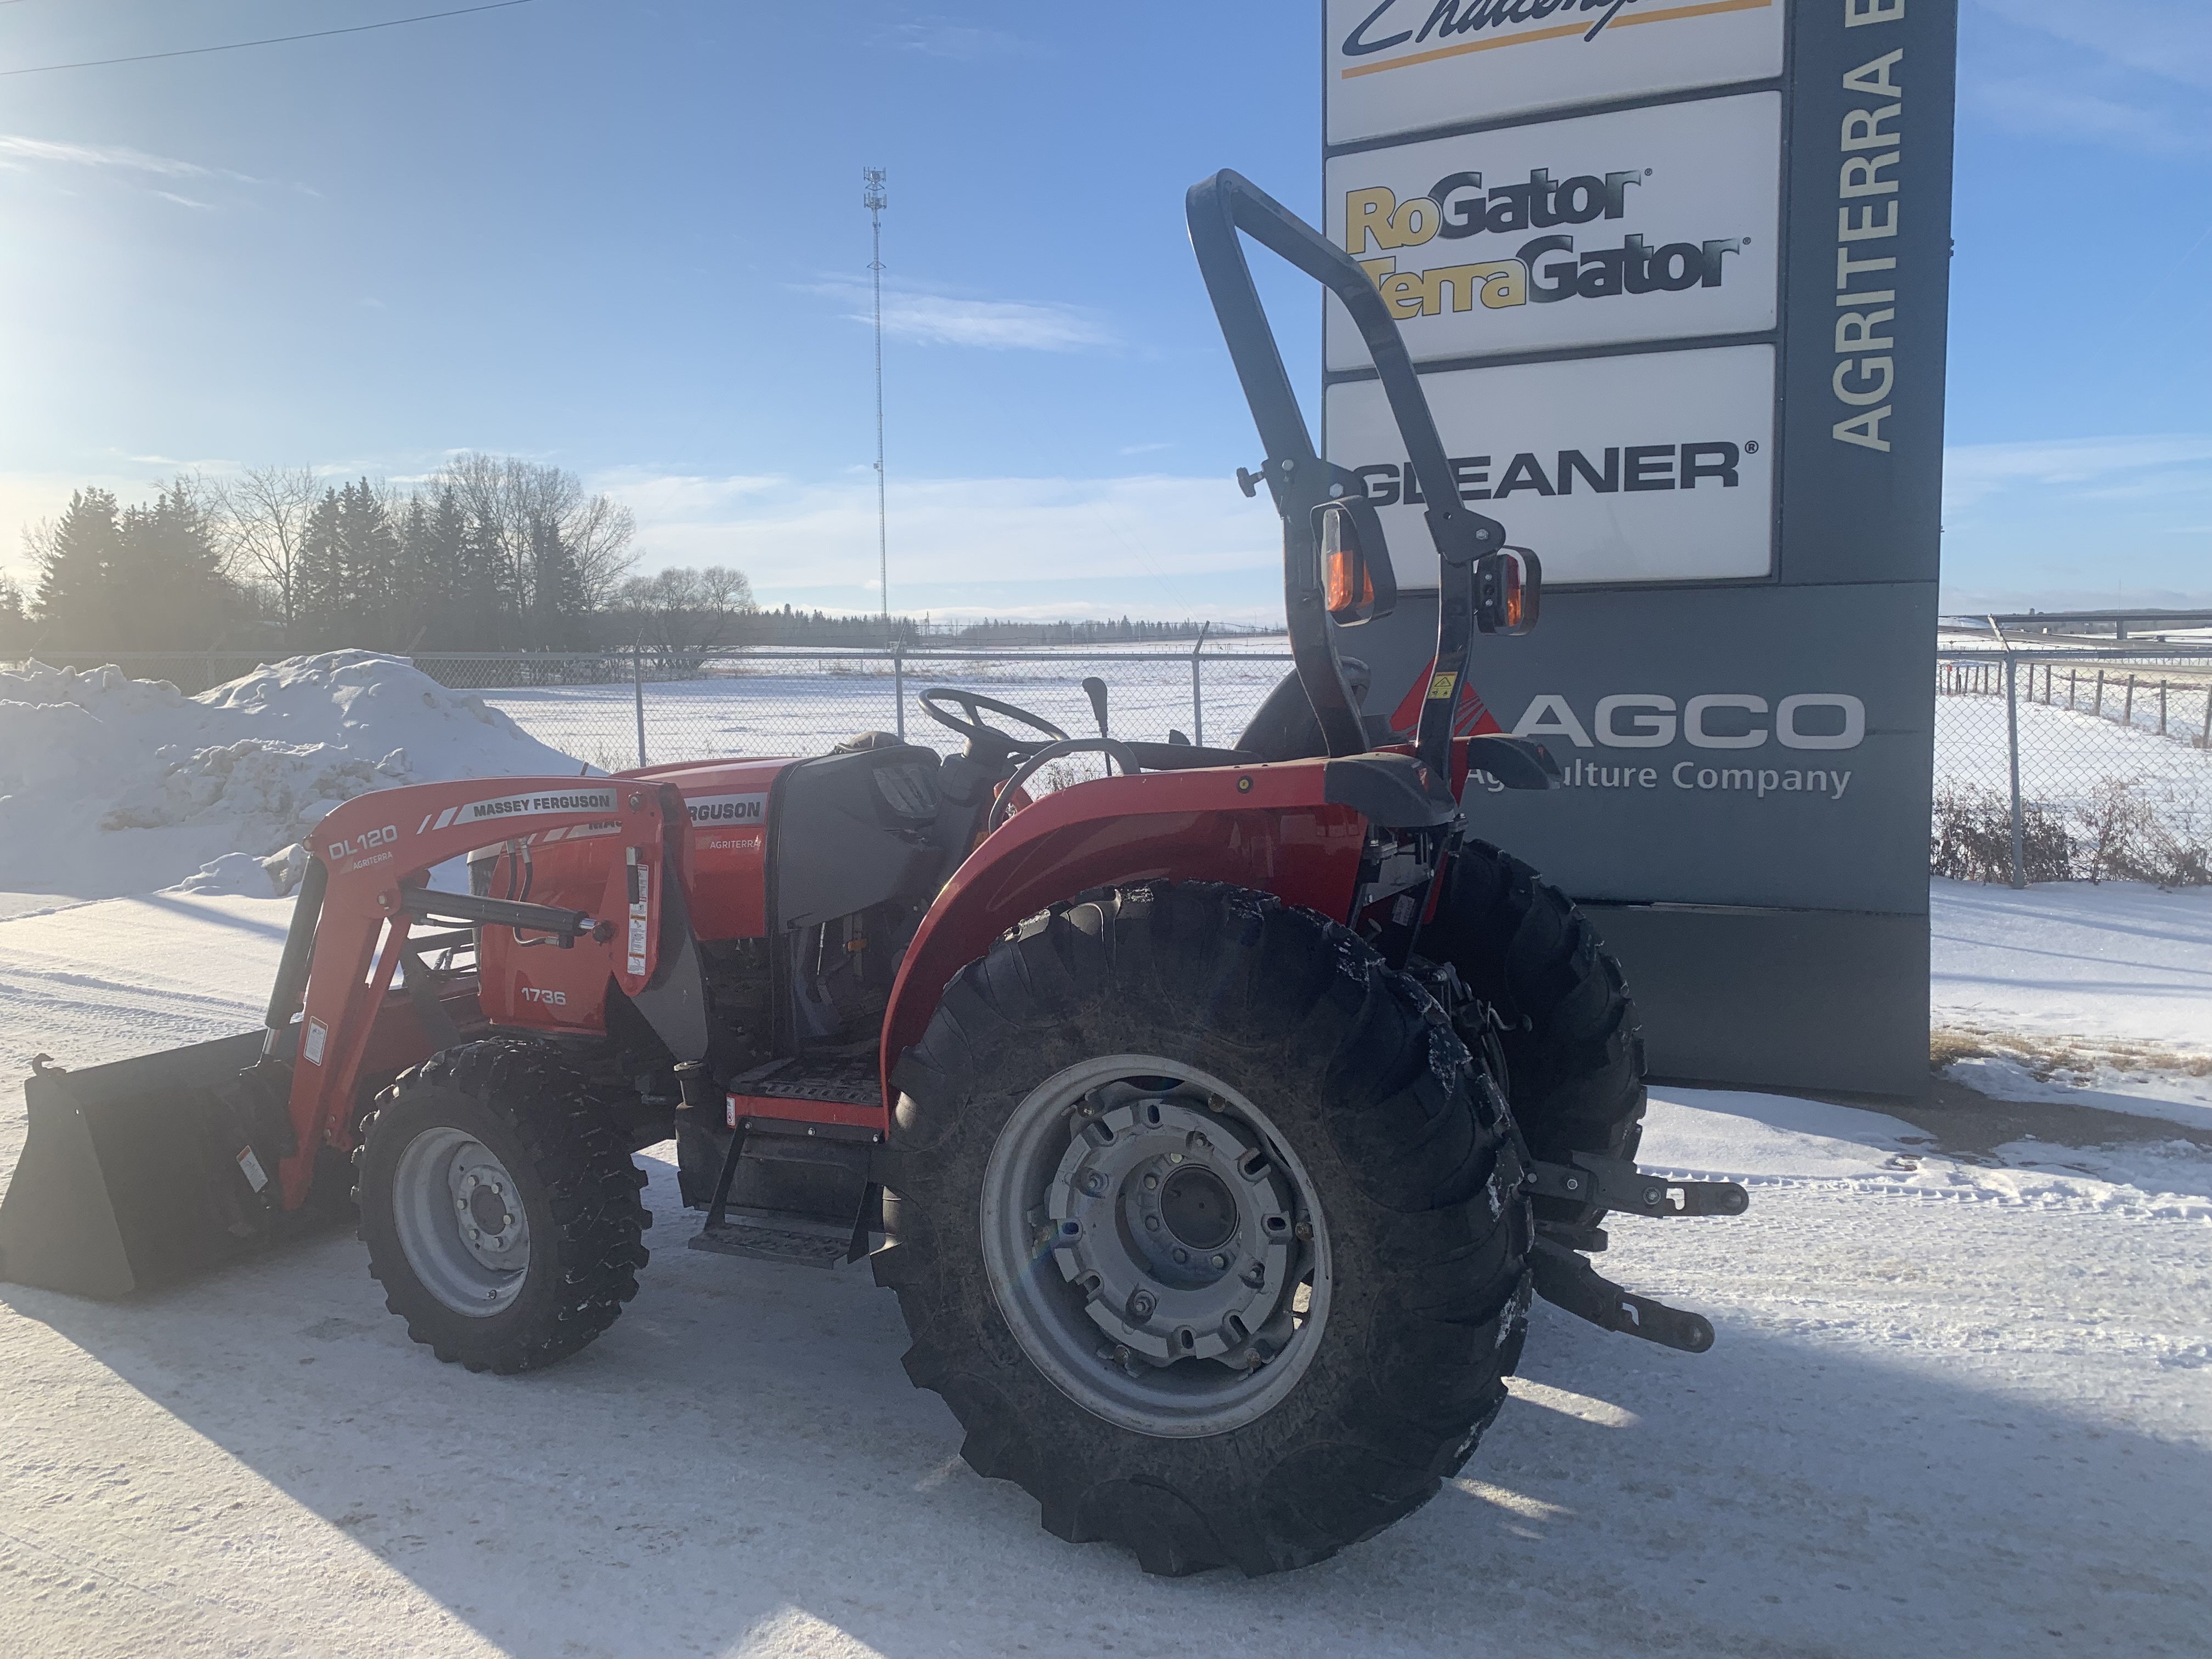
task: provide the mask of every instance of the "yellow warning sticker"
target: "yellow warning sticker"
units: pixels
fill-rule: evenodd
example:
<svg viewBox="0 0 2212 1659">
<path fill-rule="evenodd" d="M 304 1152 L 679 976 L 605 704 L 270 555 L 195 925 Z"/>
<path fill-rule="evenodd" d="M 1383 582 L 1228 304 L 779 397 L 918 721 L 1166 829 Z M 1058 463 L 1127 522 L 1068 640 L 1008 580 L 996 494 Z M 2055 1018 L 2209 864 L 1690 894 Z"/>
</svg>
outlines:
<svg viewBox="0 0 2212 1659">
<path fill-rule="evenodd" d="M 1456 683 L 1456 672 L 1446 671 L 1434 673 L 1427 692 L 1427 700 L 1448 700 L 1452 696 Z"/>
</svg>

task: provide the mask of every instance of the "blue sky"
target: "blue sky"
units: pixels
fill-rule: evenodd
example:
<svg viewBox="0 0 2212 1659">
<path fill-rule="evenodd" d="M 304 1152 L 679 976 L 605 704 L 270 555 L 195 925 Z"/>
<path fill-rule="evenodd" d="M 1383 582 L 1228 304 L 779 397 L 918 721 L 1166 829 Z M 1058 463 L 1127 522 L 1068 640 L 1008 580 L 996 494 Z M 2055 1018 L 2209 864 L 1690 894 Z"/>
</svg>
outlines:
<svg viewBox="0 0 2212 1659">
<path fill-rule="evenodd" d="M 1099 5 L 766 4 L 763 0 L 535 0 L 507 9 L 321 40 L 0 80 L 0 564 L 16 563 L 15 526 L 55 512 L 79 482 L 140 494 L 167 471 L 277 463 L 406 478 L 461 447 L 556 460 L 634 507 L 644 564 L 736 562 L 769 602 L 874 608 L 873 428 L 861 167 L 890 169 L 886 237 L 892 604 L 900 610 L 1263 618 L 1279 611 L 1273 519 L 1228 480 L 1258 453 L 1185 243 L 1181 192 L 1197 176 L 1231 164 L 1310 216 L 1318 210 L 1318 29 L 1312 4 L 1270 0 Z M 2200 0 L 1963 0 L 1945 599 L 1954 608 L 2106 601 L 2212 604 L 2212 9 Z M 0 5 L 0 70 L 406 17 L 451 0 L 13 0 Z M 1317 383 L 1318 303 L 1288 283 L 1274 289 L 1286 355 L 1304 386 Z"/>
</svg>

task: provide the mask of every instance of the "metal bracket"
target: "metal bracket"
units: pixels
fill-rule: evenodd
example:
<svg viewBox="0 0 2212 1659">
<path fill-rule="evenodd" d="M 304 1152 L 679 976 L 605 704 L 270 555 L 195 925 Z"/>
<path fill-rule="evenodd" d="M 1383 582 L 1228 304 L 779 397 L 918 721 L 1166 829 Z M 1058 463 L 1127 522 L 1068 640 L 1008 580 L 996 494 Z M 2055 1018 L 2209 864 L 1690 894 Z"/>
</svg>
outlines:
<svg viewBox="0 0 2212 1659">
<path fill-rule="evenodd" d="M 1674 1180 L 1639 1170 L 1633 1163 L 1587 1152 L 1576 1152 L 1573 1166 L 1534 1162 L 1528 1168 L 1528 1189 L 1534 1195 L 1555 1198 L 1655 1218 L 1741 1215 L 1748 1209 L 1749 1194 L 1739 1182 Z"/>
<path fill-rule="evenodd" d="M 1561 1245 L 1540 1237 L 1532 1247 L 1529 1261 L 1537 1292 L 1553 1304 L 1604 1329 L 1641 1338 L 1686 1352 L 1702 1353 L 1712 1346 L 1716 1337 L 1711 1324 L 1702 1317 L 1632 1293 L 1599 1275 L 1585 1259 Z"/>
</svg>

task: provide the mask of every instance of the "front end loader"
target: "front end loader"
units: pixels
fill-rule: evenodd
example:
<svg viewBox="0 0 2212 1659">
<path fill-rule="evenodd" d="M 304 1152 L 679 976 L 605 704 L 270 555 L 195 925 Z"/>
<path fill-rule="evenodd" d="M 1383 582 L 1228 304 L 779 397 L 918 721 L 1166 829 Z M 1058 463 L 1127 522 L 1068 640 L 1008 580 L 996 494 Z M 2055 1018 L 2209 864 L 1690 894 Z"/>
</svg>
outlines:
<svg viewBox="0 0 2212 1659">
<path fill-rule="evenodd" d="M 1149 1571 L 1272 1571 L 1318 1561 L 1417 1508 L 1464 1463 L 1503 1404 L 1536 1293 L 1601 1325 L 1691 1352 L 1711 1345 L 1707 1322 L 1612 1285 L 1594 1267 L 1611 1212 L 1653 1218 L 1740 1213 L 1742 1188 L 1646 1176 L 1633 1163 L 1644 1105 L 1641 1044 L 1620 972 L 1573 905 L 1517 860 L 1476 837 L 1461 801 L 1473 770 L 1511 787 L 1553 787 L 1559 773 L 1540 744 L 1454 726 L 1476 642 L 1533 627 L 1541 586 L 1537 558 L 1462 501 L 1396 328 L 1358 265 L 1234 173 L 1189 191 L 1191 241 L 1267 452 L 1257 474 L 1281 518 L 1294 670 L 1230 749 L 1109 736 L 1106 688 L 1094 688 L 1095 738 L 956 687 L 922 694 L 957 753 L 865 732 L 816 757 L 698 761 L 592 779 L 518 778 L 393 788 L 343 804 L 319 825 L 262 1031 L 175 1053 L 30 1079 L 30 1139 L 0 1212 L 0 1275 L 71 1291 L 118 1295 L 256 1249 L 323 1212 L 353 1212 L 388 1306 L 439 1358 L 504 1374 L 552 1364 L 611 1327 L 647 1262 L 638 1152 L 672 1143 L 693 1249 L 821 1270 L 866 1260 L 907 1320 L 907 1373 L 955 1413 L 974 1468 L 1024 1486 L 1058 1536 L 1123 1543 Z M 1247 236 L 1329 287 L 1366 338 L 1423 490 L 1442 588 L 1436 654 L 1417 713 L 1399 722 L 1364 708 L 1365 674 L 1338 641 L 1395 602 L 1395 571 L 1372 504 L 1313 447 L 1244 263 Z M 1107 775 L 1032 797 L 1024 785 L 1073 754 L 1103 756 Z M 433 890 L 432 870 L 465 859 L 469 891 Z"/>
</svg>

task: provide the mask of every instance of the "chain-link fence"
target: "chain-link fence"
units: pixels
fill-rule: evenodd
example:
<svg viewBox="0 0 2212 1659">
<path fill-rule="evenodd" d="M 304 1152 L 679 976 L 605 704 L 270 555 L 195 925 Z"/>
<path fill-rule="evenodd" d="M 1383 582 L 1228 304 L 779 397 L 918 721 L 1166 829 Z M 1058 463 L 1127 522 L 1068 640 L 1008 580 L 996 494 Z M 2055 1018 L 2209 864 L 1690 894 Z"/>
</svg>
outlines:
<svg viewBox="0 0 2212 1659">
<path fill-rule="evenodd" d="M 884 730 L 949 752 L 960 739 L 923 712 L 920 697 L 931 686 L 950 686 L 1024 708 L 1074 736 L 1096 731 L 1083 679 L 1095 675 L 1109 685 L 1110 728 L 1116 735 L 1159 740 L 1179 730 L 1199 743 L 1232 744 L 1291 660 L 1279 641 L 1262 637 L 1164 650 L 1154 646 L 982 651 L 762 647 L 672 660 L 649 653 L 415 654 L 413 665 L 446 686 L 472 691 L 543 742 L 604 769 L 737 755 L 812 754 L 860 730 Z M 1994 881 L 2139 878 L 2179 885 L 2212 881 L 2212 649 L 2148 645 L 2129 653 L 1984 648 L 1938 653 L 1931 866 L 1937 874 Z M 256 671 L 263 659 L 251 653 L 40 653 L 49 663 L 88 668 L 112 663 L 134 678 L 171 680 L 189 695 Z M 1097 772 L 1097 757 L 1074 757 L 1039 781 L 1048 788 Z"/>
<path fill-rule="evenodd" d="M 2137 878 L 2173 885 L 2212 882 L 2212 653 L 2167 647 L 2153 655 L 1981 649 L 1939 653 L 1936 689 L 1935 807 L 1930 862 L 1936 874 L 2002 882 Z"/>
<path fill-rule="evenodd" d="M 739 755 L 812 754 L 856 732 L 882 729 L 949 753 L 961 739 L 922 711 L 921 695 L 937 685 L 955 688 L 1024 708 L 1073 736 L 1093 735 L 1096 721 L 1082 680 L 1095 675 L 1109 686 L 1109 727 L 1116 735 L 1161 741 L 1177 730 L 1198 743 L 1231 744 L 1291 660 L 1279 640 L 1261 637 L 1164 651 L 1156 647 L 913 651 L 766 647 L 674 658 L 646 653 L 415 653 L 407 660 L 443 685 L 474 692 L 544 743 L 605 769 Z M 265 659 L 251 653 L 40 653 L 48 665 L 91 669 L 111 663 L 135 678 L 170 680 L 190 696 L 254 672 Z M 1045 782 L 1048 786 L 1096 771 L 1096 757 L 1074 757 Z"/>
</svg>

